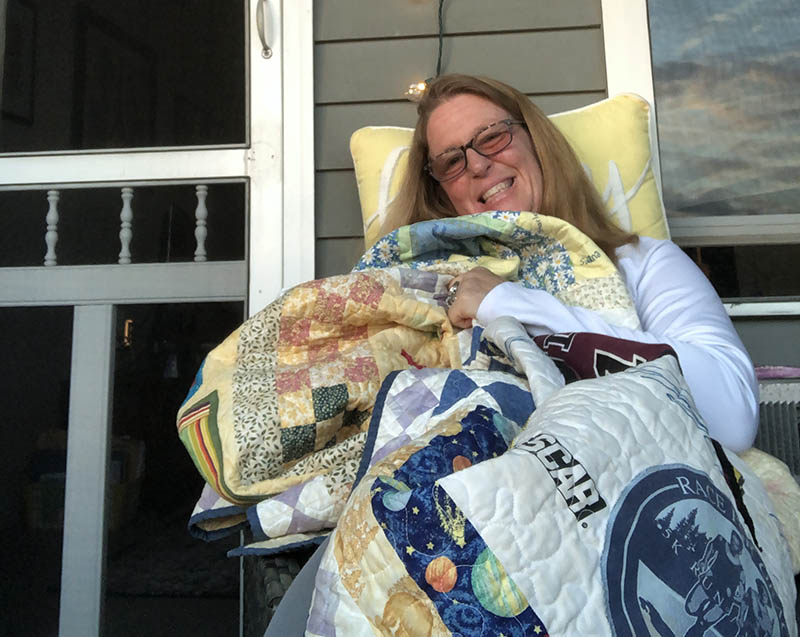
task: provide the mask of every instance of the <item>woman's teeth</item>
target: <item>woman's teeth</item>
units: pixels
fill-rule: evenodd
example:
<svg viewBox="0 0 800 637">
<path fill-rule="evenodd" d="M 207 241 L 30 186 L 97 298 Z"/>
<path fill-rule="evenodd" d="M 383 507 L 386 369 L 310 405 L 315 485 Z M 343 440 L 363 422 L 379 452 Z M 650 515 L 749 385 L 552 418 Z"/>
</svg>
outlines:
<svg viewBox="0 0 800 637">
<path fill-rule="evenodd" d="M 479 198 L 482 203 L 486 203 L 488 199 L 494 195 L 511 187 L 514 179 L 509 179 L 504 181 L 497 184 L 488 190 Z"/>
</svg>

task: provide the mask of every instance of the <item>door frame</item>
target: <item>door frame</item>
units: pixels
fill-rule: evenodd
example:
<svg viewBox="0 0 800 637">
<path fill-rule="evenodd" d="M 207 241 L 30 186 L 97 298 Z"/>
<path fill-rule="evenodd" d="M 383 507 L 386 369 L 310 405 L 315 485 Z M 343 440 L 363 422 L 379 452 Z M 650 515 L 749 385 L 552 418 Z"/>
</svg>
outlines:
<svg viewBox="0 0 800 637">
<path fill-rule="evenodd" d="M 133 271 L 126 266 L 43 266 L 32 268 L 0 268 L 0 305 L 74 305 L 72 371 L 70 397 L 59 635 L 99 635 L 103 627 L 106 483 L 112 406 L 115 310 L 117 304 L 147 302 L 186 302 L 180 283 L 171 286 L 162 279 L 178 272 L 204 300 L 246 298 L 250 315 L 268 303 L 284 288 L 314 277 L 313 0 L 245 0 L 247 114 L 247 141 L 244 145 L 8 154 L 0 155 L 0 190 L 34 189 L 43 191 L 83 187 L 239 181 L 246 183 L 248 222 L 246 262 L 195 264 L 159 264 L 136 266 L 139 287 L 124 284 Z M 84 282 L 103 272 L 106 282 L 95 292 L 82 291 L 65 299 L 63 286 L 78 270 Z M 256 22 L 258 5 L 266 17 L 264 35 L 272 50 L 271 57 L 262 56 L 263 47 Z M 156 294 L 147 289 L 147 281 L 162 280 Z M 247 287 L 231 282 L 246 271 Z M 25 295 L 33 275 L 37 288 Z"/>
<path fill-rule="evenodd" d="M 247 258 L 248 264 L 248 306 L 250 315 L 267 304 L 284 288 L 314 278 L 314 135 L 313 112 L 313 0 L 295 0 L 285 3 L 275 0 L 245 0 L 244 5 L 249 7 L 246 23 L 247 34 L 248 132 L 246 145 L 94 150 L 45 153 L 10 153 L 0 155 L 0 190 L 33 189 L 42 190 L 93 186 L 197 183 L 209 178 L 216 180 L 242 180 L 247 183 L 249 219 Z M 262 58 L 262 46 L 255 21 L 257 3 L 263 3 L 267 22 L 266 35 L 274 54 L 268 59 Z M 0 284 L 0 304 L 8 304 L 3 297 Z M 283 96 L 276 100 L 276 91 Z"/>
</svg>

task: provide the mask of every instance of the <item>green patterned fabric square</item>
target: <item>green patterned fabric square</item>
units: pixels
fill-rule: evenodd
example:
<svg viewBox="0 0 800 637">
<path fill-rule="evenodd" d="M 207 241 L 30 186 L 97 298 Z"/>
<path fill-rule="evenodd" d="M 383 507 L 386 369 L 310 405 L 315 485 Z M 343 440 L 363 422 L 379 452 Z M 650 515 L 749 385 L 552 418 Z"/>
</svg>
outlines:
<svg viewBox="0 0 800 637">
<path fill-rule="evenodd" d="M 344 411 L 347 403 L 348 393 L 346 384 L 343 383 L 326 387 L 312 388 L 312 394 L 315 418 L 317 422 L 327 420 Z"/>
<path fill-rule="evenodd" d="M 355 426 L 360 428 L 364 422 L 366 420 L 371 416 L 372 412 L 370 411 L 359 411 L 356 410 L 345 412 L 343 420 L 343 427 Z"/>
<path fill-rule="evenodd" d="M 283 461 L 286 462 L 299 458 L 306 454 L 314 451 L 316 432 L 316 423 L 281 429 L 281 442 L 283 453 Z"/>
</svg>

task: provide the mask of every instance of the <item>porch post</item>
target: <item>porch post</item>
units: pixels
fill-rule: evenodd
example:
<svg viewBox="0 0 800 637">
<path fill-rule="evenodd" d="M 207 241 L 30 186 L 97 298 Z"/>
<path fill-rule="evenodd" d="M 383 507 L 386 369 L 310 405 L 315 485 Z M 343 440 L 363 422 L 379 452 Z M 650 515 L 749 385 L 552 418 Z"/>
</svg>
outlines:
<svg viewBox="0 0 800 637">
<path fill-rule="evenodd" d="M 106 479 L 108 466 L 115 345 L 115 305 L 91 305 L 74 307 L 65 501 L 59 632 L 60 637 L 97 636 L 102 631 L 106 531 L 105 514 Z"/>
</svg>

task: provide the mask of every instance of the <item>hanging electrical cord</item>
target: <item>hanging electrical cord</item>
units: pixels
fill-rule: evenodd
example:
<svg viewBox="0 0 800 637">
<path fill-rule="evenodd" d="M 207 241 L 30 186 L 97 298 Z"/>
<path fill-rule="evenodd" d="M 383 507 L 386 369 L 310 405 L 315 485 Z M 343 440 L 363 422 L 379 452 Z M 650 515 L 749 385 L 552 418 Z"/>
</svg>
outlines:
<svg viewBox="0 0 800 637">
<path fill-rule="evenodd" d="M 438 0 L 438 49 L 435 76 L 430 77 L 423 81 L 412 83 L 405 92 L 405 97 L 413 102 L 419 101 L 427 88 L 429 82 L 433 79 L 441 74 L 444 30 L 443 9 L 445 0 Z"/>
<path fill-rule="evenodd" d="M 439 0 L 438 11 L 438 51 L 435 77 L 438 77 L 441 73 L 444 28 L 443 17 L 443 12 L 444 0 Z"/>
</svg>

